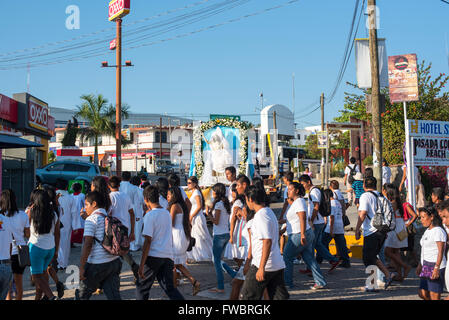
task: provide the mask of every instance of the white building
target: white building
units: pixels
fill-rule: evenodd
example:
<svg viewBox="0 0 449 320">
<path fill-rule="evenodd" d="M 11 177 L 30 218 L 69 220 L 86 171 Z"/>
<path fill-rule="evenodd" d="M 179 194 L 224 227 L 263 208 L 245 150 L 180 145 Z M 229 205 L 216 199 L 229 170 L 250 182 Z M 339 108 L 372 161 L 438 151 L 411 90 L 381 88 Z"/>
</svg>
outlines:
<svg viewBox="0 0 449 320">
<path fill-rule="evenodd" d="M 261 121 L 261 134 L 265 135 L 274 128 L 274 122 L 276 122 L 276 126 L 278 131 L 278 135 L 283 136 L 287 136 L 293 138 L 295 134 L 295 130 L 294 117 L 292 111 L 284 105 L 277 104 L 265 107 L 260 113 Z M 274 112 L 276 112 L 276 119 L 274 119 Z"/>
</svg>

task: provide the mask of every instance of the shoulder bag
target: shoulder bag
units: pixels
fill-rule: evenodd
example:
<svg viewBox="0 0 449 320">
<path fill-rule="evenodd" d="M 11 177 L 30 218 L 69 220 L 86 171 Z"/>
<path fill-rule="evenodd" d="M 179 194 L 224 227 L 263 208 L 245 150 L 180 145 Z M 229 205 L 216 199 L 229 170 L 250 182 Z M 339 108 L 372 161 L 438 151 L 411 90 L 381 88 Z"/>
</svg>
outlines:
<svg viewBox="0 0 449 320">
<path fill-rule="evenodd" d="M 28 245 L 17 245 L 13 234 L 13 244 L 17 247 L 18 251 L 18 258 L 19 266 L 22 268 L 29 266 L 31 266 L 30 256 L 29 252 L 29 248 Z"/>
</svg>

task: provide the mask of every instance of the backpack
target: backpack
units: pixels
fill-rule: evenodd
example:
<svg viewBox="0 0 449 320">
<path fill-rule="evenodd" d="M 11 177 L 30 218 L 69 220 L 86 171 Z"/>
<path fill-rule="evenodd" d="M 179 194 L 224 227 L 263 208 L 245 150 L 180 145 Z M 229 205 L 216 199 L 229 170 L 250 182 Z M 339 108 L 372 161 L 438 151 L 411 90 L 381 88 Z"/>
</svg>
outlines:
<svg viewBox="0 0 449 320">
<path fill-rule="evenodd" d="M 311 192 L 314 189 L 318 189 L 320 193 L 320 197 L 319 212 L 322 217 L 326 217 L 330 215 L 331 213 L 331 203 L 330 198 L 324 198 L 324 193 L 322 188 L 314 187 L 309 191 Z M 309 200 L 311 200 L 310 197 L 310 193 L 309 194 Z"/>
<path fill-rule="evenodd" d="M 382 195 L 378 195 L 374 192 L 368 191 L 376 197 L 377 201 L 377 205 L 373 219 L 373 223 L 372 224 L 374 228 L 381 232 L 386 233 L 394 230 L 396 226 L 395 215 L 390 201 Z M 372 219 L 368 217 L 370 220 Z"/>
<path fill-rule="evenodd" d="M 116 256 L 122 256 L 128 253 L 130 249 L 130 243 L 128 235 L 128 228 L 122 224 L 118 218 L 107 215 L 107 216 L 99 212 L 95 212 L 95 213 L 104 217 L 105 219 L 105 223 L 104 238 L 101 243 L 97 238 L 94 239 L 102 245 L 102 247 L 110 254 Z"/>
<path fill-rule="evenodd" d="M 354 176 L 357 172 L 356 169 L 357 165 L 355 163 L 353 168 L 352 169 L 349 165 L 346 167 L 350 169 L 350 172 L 348 178 L 348 182 L 352 185 L 355 180 L 354 181 Z"/>
</svg>

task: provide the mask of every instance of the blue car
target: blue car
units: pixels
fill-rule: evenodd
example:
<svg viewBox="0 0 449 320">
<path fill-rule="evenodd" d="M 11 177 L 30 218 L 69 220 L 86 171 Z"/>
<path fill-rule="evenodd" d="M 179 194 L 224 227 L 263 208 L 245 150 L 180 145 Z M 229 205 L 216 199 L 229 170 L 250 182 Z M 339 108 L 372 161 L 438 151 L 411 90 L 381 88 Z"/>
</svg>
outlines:
<svg viewBox="0 0 449 320">
<path fill-rule="evenodd" d="M 53 162 L 36 170 L 36 182 L 39 184 L 48 184 L 55 185 L 57 178 L 63 179 L 67 181 L 74 180 L 82 180 L 89 185 L 94 177 L 100 175 L 100 170 L 98 165 L 92 163 L 73 160 L 62 160 Z"/>
</svg>

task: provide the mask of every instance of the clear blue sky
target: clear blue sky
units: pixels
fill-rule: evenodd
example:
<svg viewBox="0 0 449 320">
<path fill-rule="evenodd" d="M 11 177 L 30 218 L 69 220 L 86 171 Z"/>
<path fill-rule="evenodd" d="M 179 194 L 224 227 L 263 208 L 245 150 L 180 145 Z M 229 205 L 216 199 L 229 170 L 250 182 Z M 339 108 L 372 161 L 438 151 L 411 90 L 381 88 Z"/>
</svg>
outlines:
<svg viewBox="0 0 449 320">
<path fill-rule="evenodd" d="M 124 69 L 123 101 L 129 104 L 132 112 L 164 113 L 189 116 L 213 113 L 242 114 L 255 114 L 255 108 L 260 106 L 259 94 L 263 91 L 266 105 L 280 103 L 292 108 L 292 74 L 295 73 L 296 115 L 298 128 L 320 123 L 319 111 L 305 118 L 300 116 L 311 110 L 305 108 L 318 99 L 321 93 L 329 94 L 334 85 L 343 54 L 354 7 L 354 0 L 303 0 L 282 8 L 190 36 L 132 50 L 124 49 L 123 58 L 131 60 L 136 67 Z M 108 1 L 76 0 L 38 1 L 16 0 L 2 3 L 2 17 L 0 24 L 2 35 L 0 54 L 33 47 L 52 42 L 74 38 L 114 26 L 107 18 Z M 381 27 L 377 34 L 387 39 L 387 55 L 417 53 L 418 59 L 433 62 L 433 75 L 449 71 L 446 44 L 449 31 L 449 5 L 437 0 L 378 0 Z M 68 43 L 97 39 L 104 39 L 104 55 L 68 63 L 31 68 L 31 93 L 55 107 L 76 108 L 82 94 L 103 93 L 111 102 L 115 102 L 115 73 L 113 68 L 105 69 L 100 68 L 101 61 L 106 60 L 113 65 L 116 56 L 108 51 L 108 43 L 114 34 L 113 30 Z M 209 18 L 142 42 L 146 43 L 179 35 L 281 4 L 288 0 L 252 0 L 245 4 Z M 126 24 L 194 3 L 201 0 L 173 0 L 165 1 L 131 0 L 131 13 L 123 19 Z M 26 91 L 27 68 L 14 70 L 0 70 L 0 93 L 10 96 L 14 93 Z M 341 86 L 334 100 L 326 106 L 325 121 L 331 121 L 342 108 L 344 91 L 350 90 L 345 81 L 355 82 L 355 60 L 353 52 Z M 80 8 L 81 26 L 79 30 L 66 30 L 66 7 L 73 4 Z M 124 31 L 158 22 L 223 1 L 211 0 L 201 5 L 145 22 L 124 27 Z M 358 33 L 358 37 L 367 37 L 364 19 Z M 7 66 L 14 62 L 1 62 L 9 56 L 0 56 L 0 67 Z M 251 116 L 243 118 L 258 123 L 260 118 Z M 61 46 L 46 46 L 41 53 Z"/>
</svg>

